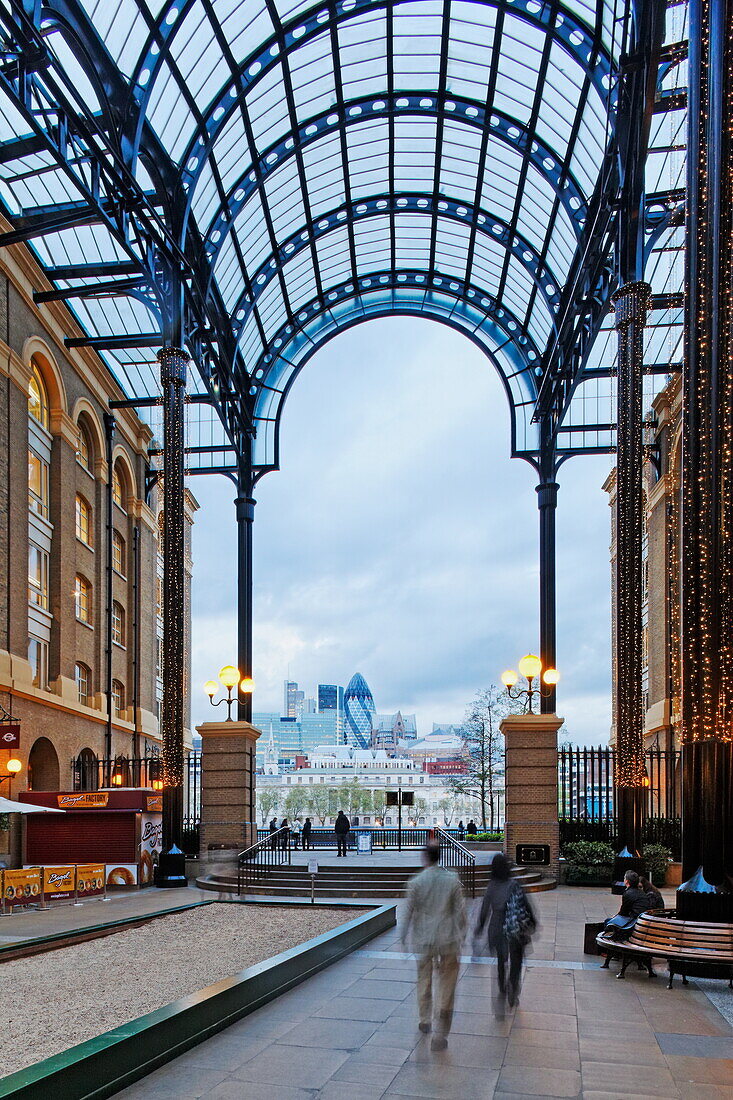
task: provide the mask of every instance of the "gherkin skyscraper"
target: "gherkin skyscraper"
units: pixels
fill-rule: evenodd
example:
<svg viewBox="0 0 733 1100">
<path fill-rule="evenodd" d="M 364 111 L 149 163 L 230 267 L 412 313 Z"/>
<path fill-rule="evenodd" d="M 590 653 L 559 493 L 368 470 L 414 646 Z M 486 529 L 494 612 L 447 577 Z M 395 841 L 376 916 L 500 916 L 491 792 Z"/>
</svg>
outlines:
<svg viewBox="0 0 733 1100">
<path fill-rule="evenodd" d="M 349 743 L 358 748 L 366 748 L 370 746 L 375 706 L 372 694 L 366 682 L 361 674 L 357 673 L 351 678 L 344 695 L 344 709 L 346 720 L 346 731 Z"/>
</svg>

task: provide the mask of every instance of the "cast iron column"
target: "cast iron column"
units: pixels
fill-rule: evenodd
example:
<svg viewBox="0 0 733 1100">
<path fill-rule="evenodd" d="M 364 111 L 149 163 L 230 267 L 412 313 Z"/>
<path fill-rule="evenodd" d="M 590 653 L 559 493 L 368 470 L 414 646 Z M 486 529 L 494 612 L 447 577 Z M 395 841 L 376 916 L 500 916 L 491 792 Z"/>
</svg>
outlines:
<svg viewBox="0 0 733 1100">
<path fill-rule="evenodd" d="M 642 383 L 643 375 L 644 328 L 650 304 L 651 288 L 646 282 L 631 282 L 621 287 L 613 296 L 618 347 L 617 482 L 616 507 L 616 615 L 614 643 L 617 663 L 616 680 L 616 770 L 615 781 L 616 809 L 619 843 L 635 854 L 640 852 L 646 798 L 643 739 L 644 721 L 642 690 L 642 561 L 643 497 Z"/>
<path fill-rule="evenodd" d="M 543 670 L 556 667 L 556 548 L 555 525 L 558 483 L 554 480 L 555 470 L 555 448 L 543 441 L 540 467 L 541 481 L 536 487 L 538 497 L 539 519 L 540 648 L 540 654 Z M 556 691 L 554 686 L 551 691 L 544 687 L 548 695 L 540 697 L 540 713 L 556 713 Z"/>
<path fill-rule="evenodd" d="M 163 539 L 163 691 L 162 714 L 163 766 L 163 826 L 162 851 L 156 882 L 160 886 L 186 886 L 185 859 L 182 853 L 184 764 L 183 749 L 185 677 L 184 662 L 185 605 L 184 518 L 184 410 L 188 354 L 179 348 L 166 346 L 157 354 L 160 363 L 164 419 L 163 458 L 163 500 L 164 516 Z"/>
<path fill-rule="evenodd" d="M 255 501 L 253 497 L 253 474 L 251 460 L 251 441 L 247 440 L 244 446 L 245 450 L 238 458 L 236 511 L 238 543 L 237 591 L 238 609 L 238 646 L 237 653 L 238 667 L 242 678 L 252 678 L 253 660 L 252 634 L 253 628 L 253 526 Z M 238 693 L 238 720 L 252 722 L 252 694 Z"/>
<path fill-rule="evenodd" d="M 113 548 L 113 472 L 114 468 L 113 459 L 115 432 L 115 416 L 107 411 L 103 416 L 105 435 L 105 458 L 107 466 L 107 483 L 105 487 L 105 510 L 106 514 L 105 545 L 105 689 L 107 700 L 107 709 L 105 739 L 105 758 L 103 783 L 110 785 L 113 767 L 112 758 L 113 703 L 112 696 L 113 670 L 113 642 L 112 619 L 113 591 L 113 568 L 112 564 Z"/>
<path fill-rule="evenodd" d="M 683 384 L 681 671 L 683 766 L 683 880 L 695 876 L 694 891 L 678 892 L 678 911 L 684 916 L 711 917 L 733 920 L 733 905 L 725 912 L 725 898 L 700 898 L 700 892 L 732 882 L 733 874 L 733 515 L 733 228 L 730 216 L 733 202 L 733 76 L 733 3 L 729 0 L 689 0 L 689 39 L 685 351 Z"/>
</svg>

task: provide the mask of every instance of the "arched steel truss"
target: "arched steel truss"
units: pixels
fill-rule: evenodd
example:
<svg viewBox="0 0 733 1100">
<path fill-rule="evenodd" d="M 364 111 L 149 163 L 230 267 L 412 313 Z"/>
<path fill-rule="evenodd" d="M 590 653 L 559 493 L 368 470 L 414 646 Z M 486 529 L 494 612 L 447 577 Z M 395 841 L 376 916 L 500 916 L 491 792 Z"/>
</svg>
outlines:
<svg viewBox="0 0 733 1100">
<path fill-rule="evenodd" d="M 614 218 L 621 177 L 616 130 L 621 57 L 632 12 L 575 0 L 440 0 L 335 0 L 294 9 L 273 2 L 169 0 L 153 7 L 147 0 L 9 0 L 0 14 L 4 68 L 0 82 L 29 131 L 0 145 L 1 176 L 18 206 L 0 243 L 36 240 L 52 286 L 38 295 L 72 302 L 90 344 L 103 353 L 129 390 L 152 390 L 144 371 L 145 348 L 184 337 L 233 444 L 258 431 L 258 410 L 277 385 L 268 364 L 283 360 L 276 345 L 288 328 L 297 341 L 316 316 L 332 332 L 335 302 L 374 275 L 395 291 L 419 279 L 460 299 L 470 287 L 486 318 L 512 317 L 512 350 L 531 386 L 511 396 L 513 422 L 521 410 L 525 427 L 514 440 L 515 453 L 535 454 L 534 417 L 559 425 L 613 287 Z M 50 186 L 33 188 L 19 176 L 39 156 Z M 104 259 L 73 261 L 91 242 Z M 120 332 L 112 329 L 110 300 L 119 300 Z M 257 446 L 269 468 L 274 450 Z"/>
</svg>

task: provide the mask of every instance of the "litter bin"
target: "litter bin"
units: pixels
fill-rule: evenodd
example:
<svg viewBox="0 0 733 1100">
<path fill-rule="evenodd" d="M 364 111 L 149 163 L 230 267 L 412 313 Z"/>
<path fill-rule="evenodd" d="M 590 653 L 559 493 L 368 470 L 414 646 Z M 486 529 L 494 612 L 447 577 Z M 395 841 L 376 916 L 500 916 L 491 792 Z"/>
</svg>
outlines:
<svg viewBox="0 0 733 1100">
<path fill-rule="evenodd" d="M 371 832 L 359 832 L 357 835 L 357 853 L 371 854 L 372 850 L 372 836 Z"/>
</svg>

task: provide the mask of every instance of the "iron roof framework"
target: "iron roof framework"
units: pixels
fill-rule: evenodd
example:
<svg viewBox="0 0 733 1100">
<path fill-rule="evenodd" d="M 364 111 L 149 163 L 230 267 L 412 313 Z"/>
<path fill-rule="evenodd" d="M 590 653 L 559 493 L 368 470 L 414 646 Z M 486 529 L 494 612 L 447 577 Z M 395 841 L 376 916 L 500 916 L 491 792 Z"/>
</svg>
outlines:
<svg viewBox="0 0 733 1100">
<path fill-rule="evenodd" d="M 458 328 L 482 347 L 498 369 L 509 399 L 514 453 L 536 461 L 543 437 L 566 455 L 613 446 L 613 413 L 587 414 L 589 385 L 608 402 L 613 364 L 603 326 L 615 282 L 619 200 L 628 173 L 643 171 L 648 149 L 623 145 L 630 121 L 643 114 L 666 119 L 684 110 L 684 88 L 668 85 L 680 55 L 652 56 L 634 37 L 634 6 L 613 0 L 364 0 L 98 0 L 0 0 L 0 190 L 9 222 L 0 244 L 29 242 L 48 276 L 36 298 L 67 301 L 81 328 L 67 343 L 97 348 L 132 401 L 158 392 L 151 348 L 184 339 L 225 432 L 219 444 L 252 451 L 259 472 L 277 466 L 279 417 L 290 386 L 309 357 L 333 334 L 370 317 L 396 312 L 428 316 Z M 681 194 L 657 182 L 644 200 L 648 256 L 680 229 Z M 652 93 L 625 95 L 625 82 L 640 63 L 654 68 Z M 668 329 L 680 304 L 668 286 L 654 301 Z"/>
</svg>

